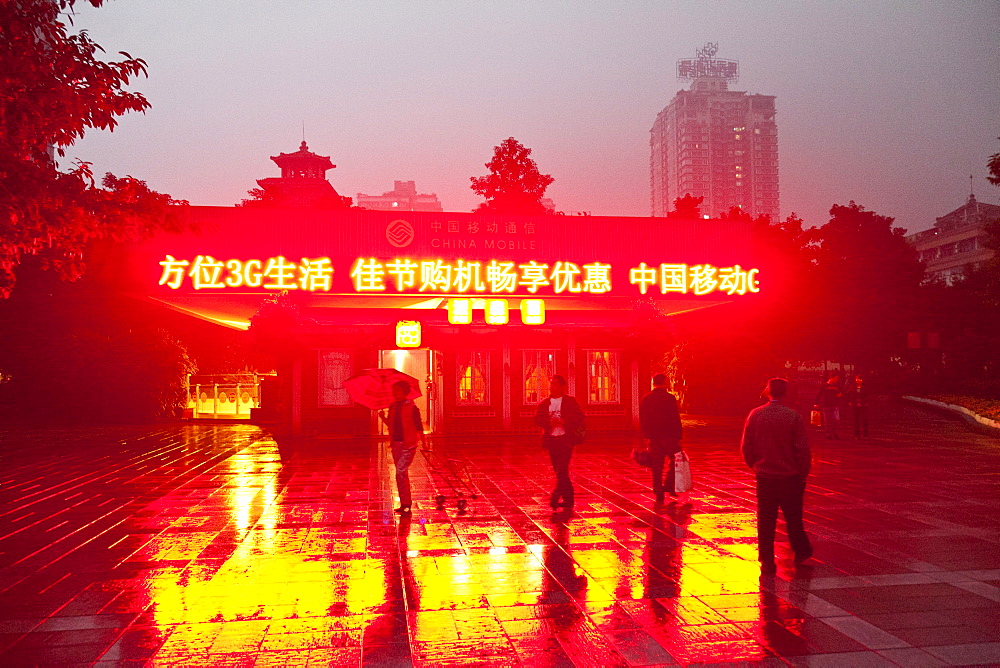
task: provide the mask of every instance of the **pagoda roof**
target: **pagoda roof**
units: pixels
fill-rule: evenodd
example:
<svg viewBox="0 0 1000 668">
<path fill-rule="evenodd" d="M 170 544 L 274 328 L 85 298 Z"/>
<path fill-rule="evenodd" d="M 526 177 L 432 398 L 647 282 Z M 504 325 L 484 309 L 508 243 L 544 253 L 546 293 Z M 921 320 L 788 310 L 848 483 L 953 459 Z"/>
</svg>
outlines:
<svg viewBox="0 0 1000 668">
<path fill-rule="evenodd" d="M 276 156 L 272 156 L 269 158 L 281 168 L 289 167 L 296 165 L 315 164 L 324 171 L 337 167 L 331 161 L 329 156 L 320 156 L 309 150 L 306 141 L 302 140 L 298 151 L 291 153 L 280 153 Z"/>
</svg>

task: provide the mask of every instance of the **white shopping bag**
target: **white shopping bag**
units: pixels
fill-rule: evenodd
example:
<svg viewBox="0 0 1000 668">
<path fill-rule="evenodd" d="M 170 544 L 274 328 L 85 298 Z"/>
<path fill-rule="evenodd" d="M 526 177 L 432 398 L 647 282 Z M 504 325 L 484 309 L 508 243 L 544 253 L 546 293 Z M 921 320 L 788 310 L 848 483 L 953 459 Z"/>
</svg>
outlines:
<svg viewBox="0 0 1000 668">
<path fill-rule="evenodd" d="M 689 457 L 683 452 L 680 452 L 673 456 L 674 478 L 674 491 L 677 493 L 683 493 L 689 491 L 692 487 L 692 480 Z"/>
</svg>

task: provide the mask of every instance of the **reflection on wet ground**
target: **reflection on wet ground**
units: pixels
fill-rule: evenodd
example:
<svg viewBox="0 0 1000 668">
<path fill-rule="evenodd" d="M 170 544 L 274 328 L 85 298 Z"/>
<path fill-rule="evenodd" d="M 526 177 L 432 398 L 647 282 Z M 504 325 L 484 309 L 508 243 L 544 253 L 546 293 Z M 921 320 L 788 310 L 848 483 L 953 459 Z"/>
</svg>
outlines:
<svg viewBox="0 0 1000 668">
<path fill-rule="evenodd" d="M 868 441 L 825 441 L 814 433 L 815 471 L 807 498 L 807 527 L 816 539 L 816 563 L 796 567 L 786 558 L 775 575 L 762 577 L 756 562 L 752 480 L 737 455 L 738 421 L 706 417 L 689 423 L 687 443 L 697 481 L 690 505 L 654 506 L 647 473 L 631 464 L 629 437 L 597 437 L 579 448 L 573 467 L 577 488 L 576 515 L 560 521 L 547 506 L 552 471 L 534 438 L 436 439 L 435 451 L 467 463 L 478 495 L 462 513 L 452 492 L 420 457 L 411 470 L 417 502 L 412 518 L 396 516 L 385 448 L 353 441 L 317 440 L 281 444 L 249 425 L 4 432 L 0 497 L 0 665 L 24 665 L 386 665 L 665 665 L 739 662 L 772 665 L 960 665 L 1000 663 L 1000 496 L 997 492 L 1000 438 L 967 432 L 959 424 L 908 408 L 892 407 L 877 420 L 878 436 Z M 443 510 L 432 500 L 439 491 L 449 497 Z"/>
</svg>

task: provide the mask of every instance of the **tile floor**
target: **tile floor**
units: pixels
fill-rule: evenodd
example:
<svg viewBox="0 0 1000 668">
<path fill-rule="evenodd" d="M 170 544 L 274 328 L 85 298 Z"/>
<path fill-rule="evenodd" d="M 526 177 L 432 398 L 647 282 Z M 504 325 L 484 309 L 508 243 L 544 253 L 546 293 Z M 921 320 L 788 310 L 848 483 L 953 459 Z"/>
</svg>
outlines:
<svg viewBox="0 0 1000 668">
<path fill-rule="evenodd" d="M 814 470 L 807 496 L 807 525 L 818 557 L 807 567 L 782 560 L 776 575 L 762 577 L 756 562 L 752 480 L 736 453 L 740 421 L 721 418 L 688 419 L 685 439 L 697 482 L 689 505 L 654 506 L 647 473 L 630 463 L 630 437 L 595 437 L 579 448 L 572 467 L 577 487 L 577 513 L 566 521 L 554 520 L 546 503 L 552 475 L 535 438 L 436 439 L 434 452 L 467 465 L 478 496 L 461 513 L 446 482 L 419 457 L 412 470 L 418 504 L 410 519 L 396 517 L 385 448 L 352 441 L 320 440 L 281 444 L 247 425 L 0 431 L 0 665 L 352 666 L 623 666 L 662 665 L 923 666 L 1000 664 L 1000 438 L 967 431 L 961 424 L 912 408 L 892 404 L 877 415 L 873 439 L 828 441 L 813 432 Z M 442 510 L 430 499 L 441 490 L 450 497 Z"/>
</svg>

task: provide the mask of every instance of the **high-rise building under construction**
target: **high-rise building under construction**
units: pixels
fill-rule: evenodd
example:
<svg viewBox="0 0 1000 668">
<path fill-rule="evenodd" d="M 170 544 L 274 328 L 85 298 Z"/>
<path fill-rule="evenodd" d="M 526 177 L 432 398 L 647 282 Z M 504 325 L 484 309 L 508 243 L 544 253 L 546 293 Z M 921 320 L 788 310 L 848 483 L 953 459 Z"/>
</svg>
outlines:
<svg viewBox="0 0 1000 668">
<path fill-rule="evenodd" d="M 678 77 L 691 82 L 690 89 L 680 90 L 658 115 L 651 129 L 651 212 L 653 216 L 665 216 L 673 207 L 674 199 L 688 195 L 704 198 L 700 208 L 703 215 L 715 217 L 737 206 L 753 216 L 766 214 L 777 220 L 779 212 L 777 133 L 775 118 L 775 96 L 761 95 L 729 90 L 729 85 L 737 81 L 738 62 L 716 58 L 717 46 L 710 43 L 697 51 L 698 58 L 678 60 Z"/>
</svg>

